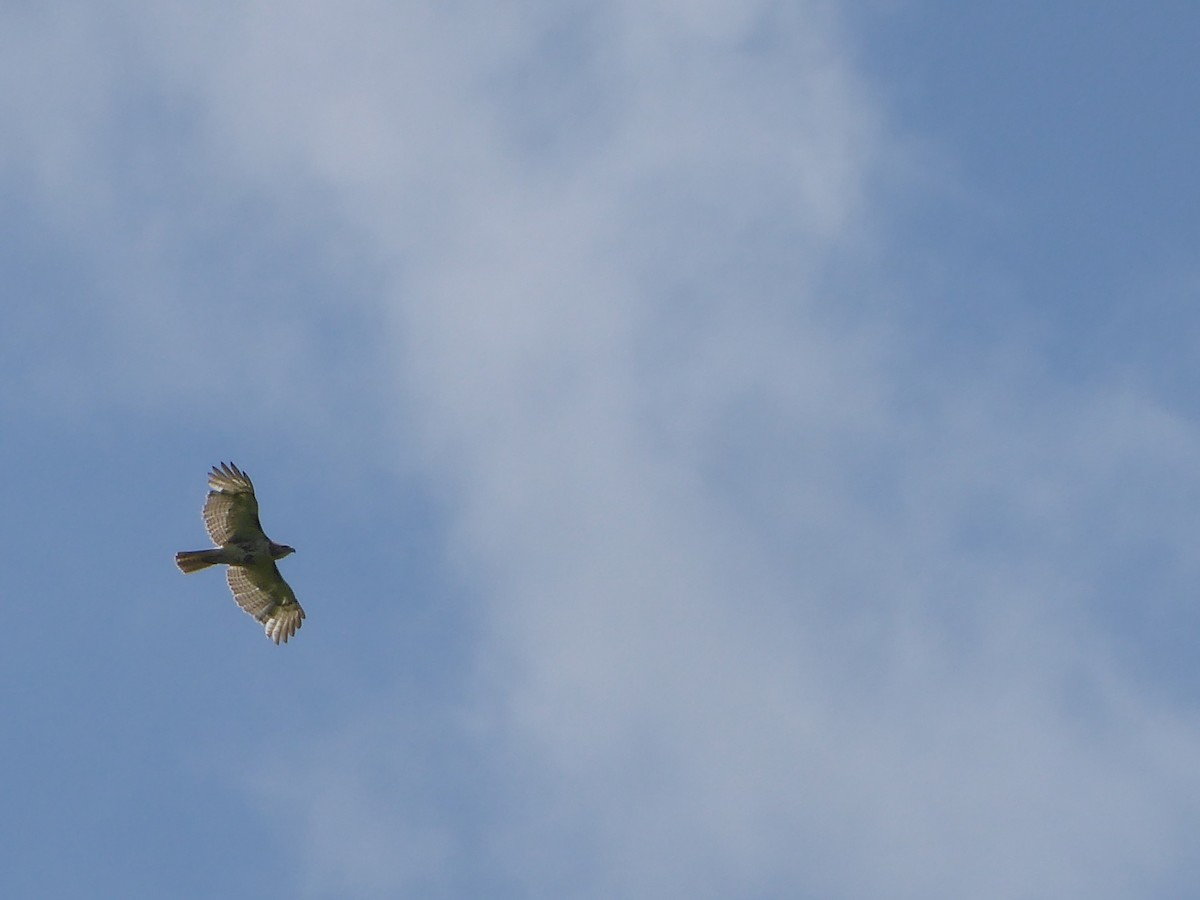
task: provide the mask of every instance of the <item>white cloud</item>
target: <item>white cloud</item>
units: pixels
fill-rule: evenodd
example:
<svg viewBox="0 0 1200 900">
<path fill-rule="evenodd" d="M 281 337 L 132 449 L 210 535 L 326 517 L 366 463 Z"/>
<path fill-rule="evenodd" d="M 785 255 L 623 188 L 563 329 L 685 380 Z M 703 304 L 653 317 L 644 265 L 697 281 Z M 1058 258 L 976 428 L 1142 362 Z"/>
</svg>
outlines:
<svg viewBox="0 0 1200 900">
<path fill-rule="evenodd" d="M 396 369 L 434 472 L 451 484 L 460 528 L 453 554 L 469 561 L 483 605 L 479 751 L 496 781 L 497 803 L 481 802 L 482 846 L 509 866 L 492 877 L 528 896 L 724 896 L 793 893 L 911 896 L 1005 896 L 1042 891 L 1116 896 L 1178 858 L 1177 817 L 1195 818 L 1196 785 L 1179 761 L 1197 745 L 1191 724 L 1141 697 L 1111 659 L 1085 607 L 1096 578 L 1091 507 L 1113 503 L 1113 471 L 1156 454 L 1154 441 L 1113 444 L 1123 411 L 1104 390 L 1085 392 L 1078 407 L 1019 396 L 989 375 L 931 388 L 903 414 L 892 407 L 925 379 L 891 354 L 897 336 L 839 315 L 821 271 L 831 246 L 850 242 L 880 148 L 871 110 L 827 46 L 814 65 L 712 38 L 748 29 L 712 18 L 679 23 L 669 7 L 595 15 L 592 53 L 617 65 L 596 78 L 604 123 L 587 122 L 588 110 L 562 110 L 559 129 L 583 119 L 595 142 L 532 170 L 480 83 L 523 61 L 511 43 L 440 46 L 437 84 L 410 85 L 406 69 L 341 70 L 351 109 L 379 109 L 364 144 L 399 148 L 388 166 L 333 145 L 325 127 L 286 117 L 311 171 L 377 185 L 396 209 L 350 192 L 366 227 L 403 259 L 394 319 L 404 354 Z M 438 241 L 415 238 L 404 208 L 419 184 L 444 203 L 430 223 Z M 450 35 L 421 21 L 406 23 L 426 42 Z M 677 60 L 691 65 L 692 83 L 670 74 Z M 287 90 L 274 108 L 302 103 Z M 313 834 L 315 859 L 332 852 Z"/>
<path fill-rule="evenodd" d="M 407 707 L 381 689 L 388 724 L 369 729 L 348 710 L 345 736 L 317 741 L 264 790 L 300 838 L 301 883 L 315 894 L 385 895 L 418 885 L 433 896 L 482 885 L 488 895 L 631 897 L 1128 895 L 1144 879 L 1179 877 L 1189 853 L 1176 834 L 1197 819 L 1194 724 L 1117 659 L 1107 621 L 1090 608 L 1131 531 L 1183 555 L 1196 529 L 1177 507 L 1160 518 L 1165 480 L 1195 484 L 1196 431 L 1143 397 L 1108 385 L 1057 386 L 1035 366 L 919 359 L 880 299 L 893 290 L 843 266 L 871 241 L 872 184 L 893 147 L 867 91 L 844 61 L 834 23 L 815 5 L 785 17 L 770 3 L 523 4 L 500 13 L 486 4 L 309 3 L 284 15 L 275 4 L 232 5 L 176 21 L 163 11 L 142 20 L 143 51 L 169 91 L 197 105 L 200 139 L 223 192 L 254 191 L 281 210 L 301 210 L 316 196 L 332 233 L 350 229 L 377 273 L 389 361 L 365 366 L 390 378 L 376 398 L 453 511 L 451 547 L 478 599 L 479 654 L 468 701 L 436 725 L 459 753 L 439 756 Z M 303 324 L 274 367 L 296 373 L 314 336 Z M 372 312 L 371 292 L 357 287 L 347 306 Z"/>
</svg>

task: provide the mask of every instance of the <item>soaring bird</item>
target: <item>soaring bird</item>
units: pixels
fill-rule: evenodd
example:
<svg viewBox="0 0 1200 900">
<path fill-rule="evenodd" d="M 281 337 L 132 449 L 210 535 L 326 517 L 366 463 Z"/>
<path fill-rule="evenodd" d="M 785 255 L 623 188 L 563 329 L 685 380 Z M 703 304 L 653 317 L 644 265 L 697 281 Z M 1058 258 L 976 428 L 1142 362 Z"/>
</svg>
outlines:
<svg viewBox="0 0 1200 900">
<path fill-rule="evenodd" d="M 271 541 L 264 533 L 258 517 L 258 505 L 251 479 L 234 465 L 222 462 L 219 467 L 214 466 L 208 477 L 209 491 L 203 509 L 203 515 L 208 534 L 217 547 L 209 550 L 183 551 L 176 554 L 176 564 L 186 574 L 215 565 L 226 565 L 228 584 L 238 605 L 264 625 L 266 635 L 277 644 L 287 641 L 301 625 L 305 615 L 292 590 L 281 576 L 275 561 L 295 552 L 292 547 Z"/>
</svg>

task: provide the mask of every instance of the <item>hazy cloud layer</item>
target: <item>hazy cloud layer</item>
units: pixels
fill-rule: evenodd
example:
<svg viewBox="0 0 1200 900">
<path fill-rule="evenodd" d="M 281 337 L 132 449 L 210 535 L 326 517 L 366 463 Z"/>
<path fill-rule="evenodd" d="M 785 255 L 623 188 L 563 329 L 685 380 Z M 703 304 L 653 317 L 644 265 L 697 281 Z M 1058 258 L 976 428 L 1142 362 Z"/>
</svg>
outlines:
<svg viewBox="0 0 1200 900">
<path fill-rule="evenodd" d="M 84 228 L 121 209 L 117 245 L 146 251 L 148 278 L 113 274 L 110 326 L 119 349 L 134 326 L 180 352 L 142 392 L 232 390 L 243 376 L 265 384 L 264 405 L 306 410 L 341 448 L 385 437 L 402 473 L 426 478 L 448 514 L 447 564 L 466 586 L 476 644 L 452 709 L 419 702 L 420 686 L 389 684 L 345 713 L 336 735 L 301 735 L 292 758 L 253 788 L 297 845 L 298 887 L 317 895 L 537 896 L 1114 897 L 1197 882 L 1185 836 L 1198 825 L 1197 734 L 1190 698 L 1169 693 L 1137 644 L 1150 626 L 1129 605 L 1169 618 L 1195 578 L 1196 427 L 1113 372 L 1099 383 L 1064 384 L 1003 333 L 969 366 L 954 351 L 932 352 L 892 305 L 905 289 L 871 267 L 878 246 L 905 241 L 879 226 L 880 182 L 910 165 L 826 4 L 664 3 L 389 4 L 217 5 L 187 16 L 132 6 L 120 29 L 79 12 L 45 39 L 83 52 L 115 27 L 129 46 L 129 66 L 154 73 L 156 109 L 176 117 L 182 166 L 196 184 L 172 189 L 199 220 L 182 222 L 102 191 L 79 202 Z M 138 99 L 110 59 L 99 76 L 54 90 L 48 109 L 16 108 L 43 143 L 11 151 L 10 172 L 38 168 L 37 188 L 59 224 L 78 181 L 118 174 L 131 145 L 111 98 Z M 223 246 L 245 239 L 246 277 L 207 309 L 246 326 L 202 360 L 186 333 L 195 302 L 180 249 L 203 235 Z M 263 298 L 259 249 L 287 255 L 297 268 Z M 79 163 L 82 142 L 117 132 L 114 155 Z M 194 373 L 204 365 L 224 373 L 206 389 Z M 230 237 L 224 221 L 261 225 Z M 126 182 L 146 186 L 153 160 Z"/>
</svg>

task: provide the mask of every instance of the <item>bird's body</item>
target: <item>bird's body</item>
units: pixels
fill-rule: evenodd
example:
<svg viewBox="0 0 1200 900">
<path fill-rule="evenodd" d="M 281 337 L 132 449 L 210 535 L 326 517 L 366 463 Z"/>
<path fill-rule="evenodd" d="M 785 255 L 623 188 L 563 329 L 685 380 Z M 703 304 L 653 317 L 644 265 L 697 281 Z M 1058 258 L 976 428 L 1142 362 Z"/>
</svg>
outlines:
<svg viewBox="0 0 1200 900">
<path fill-rule="evenodd" d="M 206 550 L 178 552 L 175 561 L 183 572 L 190 573 L 215 565 L 226 565 L 229 586 L 239 606 L 263 624 L 268 637 L 278 643 L 287 641 L 301 625 L 305 615 L 293 592 L 281 576 L 275 561 L 295 552 L 292 547 L 272 542 L 262 530 L 253 485 L 248 476 L 234 465 L 222 463 L 220 467 L 214 467 L 209 476 L 210 490 L 203 509 L 203 515 L 208 532 L 216 547 Z"/>
<path fill-rule="evenodd" d="M 201 551 L 181 551 L 176 556 L 176 561 L 183 572 L 190 573 L 214 565 L 256 566 L 268 561 L 273 562 L 276 557 L 272 556 L 268 545 L 247 541 Z"/>
</svg>

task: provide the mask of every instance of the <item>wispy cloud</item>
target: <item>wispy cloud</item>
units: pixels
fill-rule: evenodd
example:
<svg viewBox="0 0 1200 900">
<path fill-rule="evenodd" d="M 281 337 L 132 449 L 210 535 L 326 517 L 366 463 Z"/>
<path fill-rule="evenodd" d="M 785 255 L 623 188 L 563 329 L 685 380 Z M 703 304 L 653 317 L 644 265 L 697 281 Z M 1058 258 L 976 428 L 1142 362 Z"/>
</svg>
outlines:
<svg viewBox="0 0 1200 900">
<path fill-rule="evenodd" d="M 1123 440 L 1125 416 L 1145 419 L 1194 448 L 1193 430 L 1104 387 L 1030 397 L 999 368 L 972 373 L 911 360 L 877 301 L 843 314 L 839 294 L 874 285 L 831 277 L 832 256 L 854 250 L 886 136 L 825 22 L 805 19 L 768 28 L 769 6 L 693 17 L 666 5 L 534 14 L 494 35 L 425 12 L 368 32 L 334 28 L 335 45 L 306 33 L 289 46 L 325 47 L 332 59 L 307 71 L 302 92 L 281 77 L 256 83 L 257 106 L 276 110 L 294 163 L 344 193 L 349 217 L 395 262 L 390 300 L 403 411 L 456 512 L 453 557 L 466 560 L 483 615 L 472 753 L 431 776 L 451 782 L 473 764 L 489 773 L 489 793 L 470 804 L 472 824 L 438 829 L 447 886 L 469 857 L 496 861 L 477 878 L 527 895 L 716 896 L 794 893 L 1008 896 L 1037 890 L 1119 896 L 1144 873 L 1168 872 L 1181 849 L 1172 837 L 1181 815 L 1194 819 L 1196 785 L 1183 763 L 1198 739 L 1188 719 L 1153 703 L 1114 659 L 1088 599 L 1103 589 L 1095 517 L 1149 498 L 1114 484 L 1120 472 L 1162 452 L 1154 434 Z M 389 789 L 389 768 L 367 777 L 332 756 L 312 770 L 316 778 L 352 777 L 371 803 L 341 805 L 334 820 L 378 849 L 410 845 L 412 822 L 381 823 L 370 810 L 405 797 Z M 344 856 L 324 826 L 310 831 L 307 855 L 320 867 Z M 507 75 L 545 104 L 539 121 L 521 120 L 521 90 L 495 90 Z M 279 73 L 264 32 L 246 32 L 246 56 Z M 233 133 L 272 156 L 286 151 L 242 119 Z M 551 28 L 568 31 L 578 57 L 553 58 Z M 358 48 L 376 64 L 362 69 L 334 64 Z M 378 47 L 392 39 L 403 62 L 389 65 Z M 572 86 L 566 100 L 552 95 L 556 78 Z"/>
<path fill-rule="evenodd" d="M 1197 525 L 1173 497 L 1197 485 L 1195 427 L 1115 380 L 1066 386 L 1000 336 L 976 367 L 924 347 L 887 305 L 903 288 L 870 269 L 872 245 L 898 239 L 875 226 L 876 185 L 900 151 L 824 4 L 697 3 L 462 5 L 314 2 L 286 16 L 267 3 L 140 18 L 139 53 L 172 98 L 186 103 L 216 191 L 302 216 L 298 239 L 255 246 L 329 248 L 353 234 L 354 252 L 318 269 L 362 328 L 365 361 L 346 353 L 305 375 L 333 300 L 302 290 L 290 311 L 248 312 L 254 341 L 282 334 L 264 366 L 300 379 L 329 411 L 345 393 L 319 385 L 327 377 L 388 417 L 397 453 L 429 479 L 452 521 L 446 553 L 473 596 L 477 647 L 452 709 L 415 711 L 387 686 L 346 714 L 338 736 L 306 739 L 259 789 L 298 840 L 299 883 L 315 894 L 378 896 L 418 887 L 430 895 L 652 897 L 1129 895 L 1135 885 L 1189 877 L 1179 827 L 1196 825 L 1200 786 L 1188 764 L 1200 747 L 1190 708 L 1176 705 L 1120 647 L 1120 604 L 1168 601 L 1114 593 L 1112 579 L 1133 544 L 1158 546 L 1159 584 L 1186 585 Z M 236 358 L 251 336 L 220 352 Z"/>
</svg>

